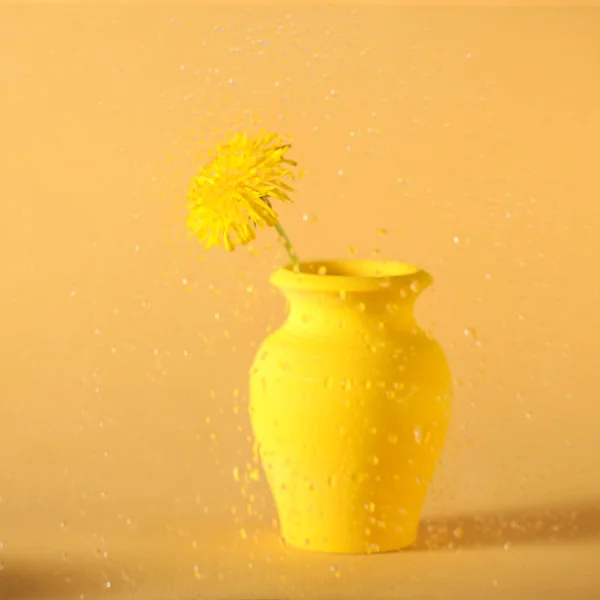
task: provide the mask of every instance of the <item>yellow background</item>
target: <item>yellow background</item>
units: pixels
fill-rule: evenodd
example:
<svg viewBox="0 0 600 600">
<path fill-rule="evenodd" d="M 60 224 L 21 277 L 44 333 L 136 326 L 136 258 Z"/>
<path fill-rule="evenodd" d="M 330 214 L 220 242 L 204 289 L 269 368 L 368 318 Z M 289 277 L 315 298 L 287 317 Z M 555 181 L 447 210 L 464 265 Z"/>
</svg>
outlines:
<svg viewBox="0 0 600 600">
<path fill-rule="evenodd" d="M 597 598 L 600 593 L 600 486 L 597 382 L 600 282 L 595 267 L 600 250 L 600 10 L 591 8 L 475 8 L 313 7 L 150 6 L 138 5 L 1 6 L 0 11 L 0 332 L 0 599 L 49 598 L 309 598 L 528 598 L 543 589 L 545 598 Z M 452 426 L 416 550 L 384 556 L 340 557 L 289 551 L 278 542 L 272 500 L 262 481 L 252 488 L 260 518 L 249 516 L 233 471 L 251 461 L 246 388 L 254 347 L 284 318 L 282 298 L 270 291 L 268 275 L 286 260 L 272 231 L 264 232 L 251 252 L 204 251 L 184 230 L 187 185 L 211 147 L 235 130 L 255 130 L 254 116 L 264 128 L 293 136 L 293 156 L 306 171 L 291 206 L 281 209 L 281 219 L 302 258 L 379 257 L 409 260 L 431 271 L 437 283 L 420 301 L 419 318 L 445 348 L 457 383 Z"/>
</svg>

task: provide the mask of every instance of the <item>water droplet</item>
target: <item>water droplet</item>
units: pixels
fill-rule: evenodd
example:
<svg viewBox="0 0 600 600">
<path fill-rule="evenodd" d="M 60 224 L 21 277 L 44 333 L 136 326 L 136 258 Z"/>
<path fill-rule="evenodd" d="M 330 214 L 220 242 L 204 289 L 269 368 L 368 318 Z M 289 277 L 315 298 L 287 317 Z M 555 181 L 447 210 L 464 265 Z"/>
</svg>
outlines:
<svg viewBox="0 0 600 600">
<path fill-rule="evenodd" d="M 368 512 L 373 513 L 375 512 L 375 504 L 374 502 L 370 502 L 366 504 L 365 507 Z"/>
<path fill-rule="evenodd" d="M 457 526 L 452 532 L 453 537 L 457 539 L 460 539 L 463 535 L 464 532 L 462 527 L 461 526 Z"/>
<path fill-rule="evenodd" d="M 422 442 L 422 430 L 420 426 L 416 426 L 413 432 L 416 443 L 420 445 Z"/>
<path fill-rule="evenodd" d="M 364 384 L 366 389 L 369 390 L 372 388 L 372 381 L 370 380 L 366 380 Z"/>
<path fill-rule="evenodd" d="M 373 456 L 372 459 L 372 464 L 376 466 L 380 463 L 379 458 L 377 456 Z"/>
<path fill-rule="evenodd" d="M 470 336 L 477 341 L 478 337 L 476 329 L 473 327 L 467 327 L 469 328 L 465 328 L 463 332 L 465 336 Z"/>
<path fill-rule="evenodd" d="M 357 250 L 356 249 L 355 247 L 349 247 L 348 250 L 349 254 L 354 255 L 355 255 Z"/>
<path fill-rule="evenodd" d="M 238 467 L 234 467 L 233 472 L 233 477 L 236 482 L 237 482 L 240 480 L 239 473 L 239 469 Z"/>
<path fill-rule="evenodd" d="M 303 214 L 302 216 L 302 220 L 311 224 L 315 224 L 318 220 L 318 218 L 316 214 L 310 213 L 312 214 Z"/>
<path fill-rule="evenodd" d="M 380 228 L 379 230 L 378 228 L 378 234 L 381 235 L 386 235 L 388 231 L 384 228 Z"/>
<path fill-rule="evenodd" d="M 319 267 L 317 271 L 318 275 L 319 275 L 323 276 L 327 274 L 327 268 L 323 265 Z"/>
<path fill-rule="evenodd" d="M 391 434 L 389 435 L 388 436 L 388 441 L 392 444 L 397 444 L 398 439 L 397 435 Z"/>
<path fill-rule="evenodd" d="M 360 312 L 364 312 L 366 308 L 366 306 L 364 302 L 360 302 L 356 305 L 356 309 Z"/>
<path fill-rule="evenodd" d="M 240 535 L 243 540 L 246 540 L 247 538 L 247 533 L 245 529 L 241 529 L 240 531 Z"/>
<path fill-rule="evenodd" d="M 335 475 L 331 475 L 327 478 L 327 482 L 331 487 L 335 487 L 337 485 L 337 481 L 338 481 L 337 475 L 333 474 Z"/>
</svg>

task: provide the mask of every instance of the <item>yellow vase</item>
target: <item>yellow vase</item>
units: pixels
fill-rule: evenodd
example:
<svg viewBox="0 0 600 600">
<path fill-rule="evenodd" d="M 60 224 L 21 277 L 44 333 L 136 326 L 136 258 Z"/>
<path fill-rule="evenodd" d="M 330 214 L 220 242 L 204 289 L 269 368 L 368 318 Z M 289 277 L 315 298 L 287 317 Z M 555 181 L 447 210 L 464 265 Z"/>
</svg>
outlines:
<svg viewBox="0 0 600 600">
<path fill-rule="evenodd" d="M 259 454 L 278 512 L 282 536 L 289 545 L 312 550 L 339 553 L 369 553 L 395 550 L 410 546 L 416 539 L 420 514 L 449 424 L 452 384 L 448 365 L 440 346 L 416 325 L 413 308 L 416 297 L 433 281 L 426 272 L 403 262 L 343 260 L 303 263 L 299 274 L 288 267 L 276 271 L 270 281 L 288 298 L 289 314 L 285 323 L 261 344 L 250 372 L 250 415 Z"/>
</svg>

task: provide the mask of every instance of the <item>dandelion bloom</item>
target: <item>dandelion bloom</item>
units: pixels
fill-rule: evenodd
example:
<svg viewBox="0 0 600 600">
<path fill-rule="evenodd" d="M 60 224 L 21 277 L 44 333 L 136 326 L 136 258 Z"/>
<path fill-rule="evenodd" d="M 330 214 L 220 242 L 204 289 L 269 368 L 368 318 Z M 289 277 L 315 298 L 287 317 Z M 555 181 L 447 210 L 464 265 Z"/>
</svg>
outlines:
<svg viewBox="0 0 600 600">
<path fill-rule="evenodd" d="M 207 248 L 214 246 L 222 246 L 232 252 L 237 244 L 247 244 L 254 240 L 256 227 L 277 226 L 279 217 L 272 207 L 270 199 L 276 199 L 286 203 L 291 201 L 287 193 L 293 191 L 293 187 L 283 182 L 284 178 L 295 179 L 288 166 L 296 166 L 295 162 L 285 158 L 285 153 L 292 145 L 284 143 L 278 134 L 262 133 L 253 139 L 244 133 L 237 133 L 227 144 L 219 145 L 211 160 L 192 181 L 189 193 L 189 213 L 186 224 Z"/>
</svg>

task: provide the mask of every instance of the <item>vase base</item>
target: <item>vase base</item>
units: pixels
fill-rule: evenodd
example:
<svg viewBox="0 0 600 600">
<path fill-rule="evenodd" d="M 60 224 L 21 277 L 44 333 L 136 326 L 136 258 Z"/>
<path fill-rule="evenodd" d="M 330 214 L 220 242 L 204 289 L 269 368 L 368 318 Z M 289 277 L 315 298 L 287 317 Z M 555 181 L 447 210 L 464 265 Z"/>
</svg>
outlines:
<svg viewBox="0 0 600 600">
<path fill-rule="evenodd" d="M 395 552 L 409 548 L 416 542 L 418 527 L 411 531 L 407 531 L 393 535 L 349 536 L 344 536 L 344 539 L 330 539 L 325 536 L 317 536 L 313 539 L 303 538 L 292 535 L 286 535 L 285 531 L 282 532 L 282 537 L 287 545 L 294 548 L 310 551 L 334 554 L 375 554 Z"/>
</svg>

